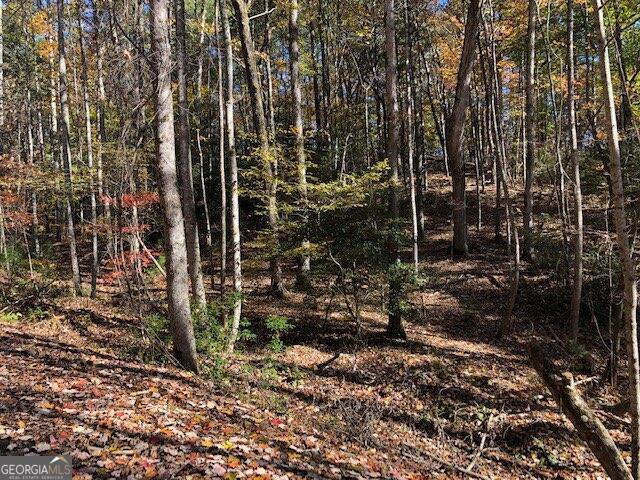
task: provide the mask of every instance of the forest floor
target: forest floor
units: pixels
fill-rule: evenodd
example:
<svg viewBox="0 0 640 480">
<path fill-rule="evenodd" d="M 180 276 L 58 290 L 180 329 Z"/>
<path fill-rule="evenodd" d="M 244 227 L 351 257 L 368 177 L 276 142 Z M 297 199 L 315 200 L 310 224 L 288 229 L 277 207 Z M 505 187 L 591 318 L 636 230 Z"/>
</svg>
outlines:
<svg viewBox="0 0 640 480">
<path fill-rule="evenodd" d="M 464 262 L 450 259 L 444 178 L 432 180 L 433 209 L 427 219 L 428 239 L 421 246 L 421 263 L 429 281 L 411 296 L 413 313 L 406 321 L 407 341 L 384 338 L 385 317 L 372 301 L 366 306 L 360 336 L 339 301 L 328 315 L 329 288 L 319 288 L 312 297 L 291 291 L 284 300 L 273 300 L 265 294 L 266 271 L 257 264 L 247 269 L 246 315 L 253 323 L 271 314 L 286 315 L 295 327 L 283 336 L 285 349 L 277 354 L 258 347 L 239 353 L 214 378 L 197 377 L 173 367 L 135 361 L 143 344 L 139 319 L 117 301 L 119 297 L 102 288 L 98 300 L 62 296 L 49 301 L 48 314 L 36 319 L 8 317 L 0 324 L 0 455 L 70 453 L 76 478 L 495 478 L 605 478 L 604 471 L 564 417 L 526 360 L 527 343 L 534 337 L 544 341 L 551 355 L 560 353 L 565 300 L 558 298 L 551 271 L 525 266 L 516 312 L 516 332 L 501 341 L 494 335 L 507 299 L 509 270 L 505 247 L 494 245 L 490 217 L 480 233 L 471 228 L 471 253 Z M 565 353 L 562 360 L 582 379 L 602 372 L 604 359 L 596 354 L 584 365 Z M 615 390 L 584 383 L 588 398 L 610 404 L 619 399 Z M 619 426 L 604 419 L 616 442 L 628 450 L 628 436 Z"/>
</svg>

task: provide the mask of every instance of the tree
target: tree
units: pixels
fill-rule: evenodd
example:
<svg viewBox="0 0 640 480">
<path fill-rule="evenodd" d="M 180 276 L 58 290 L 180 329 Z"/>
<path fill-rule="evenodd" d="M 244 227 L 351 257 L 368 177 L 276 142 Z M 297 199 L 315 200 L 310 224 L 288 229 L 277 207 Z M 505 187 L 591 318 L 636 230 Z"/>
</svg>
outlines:
<svg viewBox="0 0 640 480">
<path fill-rule="evenodd" d="M 418 274 L 419 256 L 419 250 L 418 246 L 419 232 L 424 228 L 419 223 L 418 219 L 422 217 L 422 213 L 418 215 L 418 208 L 416 196 L 416 182 L 414 164 L 414 123 L 413 112 L 416 108 L 415 103 L 416 98 L 414 94 L 415 89 L 412 71 L 413 68 L 411 51 L 412 47 L 410 37 L 411 35 L 410 28 L 408 0 L 404 0 L 404 4 L 406 45 L 408 52 L 405 57 L 406 81 L 406 118 L 407 152 L 407 161 L 409 173 L 409 188 L 411 212 L 411 220 L 412 230 L 411 234 L 412 252 L 415 273 Z M 421 194 L 418 198 L 421 200 Z"/>
<path fill-rule="evenodd" d="M 91 274 L 91 287 L 90 294 L 91 298 L 95 298 L 97 289 L 97 281 L 99 261 L 97 223 L 97 209 L 96 194 L 94 186 L 93 157 L 93 143 L 89 94 L 87 67 L 83 38 L 82 19 L 82 6 L 80 1 L 78 7 L 78 38 L 80 50 L 82 74 L 81 72 L 83 101 L 85 120 L 85 126 L 87 153 L 87 164 L 90 171 L 90 196 L 92 251 Z"/>
<path fill-rule="evenodd" d="M 82 291 L 76 243 L 73 202 L 73 187 L 72 170 L 71 149 L 69 137 L 70 127 L 70 118 L 68 92 L 64 24 L 64 0 L 57 0 L 58 40 L 58 51 L 59 93 L 61 117 L 60 142 L 62 149 L 62 159 L 65 176 L 66 198 L 66 216 L 73 286 L 76 295 L 82 296 Z"/>
<path fill-rule="evenodd" d="M 469 93 L 481 14 L 480 0 L 470 0 L 464 32 L 463 46 L 458 71 L 454 102 L 446 122 L 446 150 L 451 170 L 453 189 L 452 199 L 453 203 L 453 255 L 467 256 L 468 252 L 466 209 L 466 183 L 463 154 L 463 139 L 466 110 L 469 103 Z"/>
<path fill-rule="evenodd" d="M 573 281 L 569 323 L 572 340 L 577 341 L 578 336 L 583 277 L 583 243 L 584 239 L 580 169 L 580 162 L 578 156 L 577 123 L 576 118 L 575 91 L 574 27 L 574 19 L 573 0 L 567 0 L 567 98 L 569 118 L 570 142 L 570 161 L 573 171 L 574 203 L 575 225 L 573 275 Z"/>
<path fill-rule="evenodd" d="M 307 218 L 306 214 L 307 204 L 307 181 L 303 123 L 302 98 L 300 83 L 300 54 L 298 42 L 299 37 L 298 18 L 298 0 L 291 0 L 289 8 L 289 39 L 291 86 L 294 115 L 294 122 L 293 129 L 295 137 L 295 150 L 298 178 L 298 186 L 301 204 L 304 213 L 303 218 L 306 227 Z M 309 241 L 306 237 L 302 242 L 302 253 L 299 262 L 296 279 L 297 285 L 303 288 L 308 288 L 309 284 L 308 278 L 310 267 Z"/>
<path fill-rule="evenodd" d="M 533 197 L 534 171 L 536 156 L 535 130 L 536 126 L 536 96 L 535 92 L 536 86 L 536 50 L 535 46 L 536 38 L 537 6 L 536 0 L 529 0 L 528 13 L 527 44 L 525 83 L 526 104 L 525 121 L 525 139 L 526 143 L 524 209 L 523 215 L 524 231 L 524 256 L 529 259 L 533 258 Z"/>
<path fill-rule="evenodd" d="M 175 149 L 174 114 L 171 86 L 171 51 L 169 39 L 168 0 L 152 0 L 151 5 L 151 21 L 153 58 L 156 77 L 155 99 L 156 103 L 156 152 L 160 191 L 165 223 L 165 244 L 167 263 L 167 296 L 171 329 L 176 357 L 185 368 L 197 372 L 198 365 L 189 298 L 189 278 L 187 268 L 187 257 L 183 215 L 178 185 Z"/>
<path fill-rule="evenodd" d="M 604 87 L 602 91 L 608 140 L 611 181 L 613 193 L 613 212 L 616 237 L 622 269 L 624 292 L 624 306 L 623 319 L 627 336 L 627 344 L 631 430 L 631 446 L 632 474 L 635 480 L 640 479 L 640 373 L 636 311 L 637 307 L 637 290 L 635 266 L 629 241 L 625 208 L 625 201 L 615 103 L 608 49 L 608 40 L 604 17 L 604 8 L 602 0 L 593 0 L 597 25 L 597 36 L 599 44 L 600 72 Z"/>
<path fill-rule="evenodd" d="M 238 188 L 238 169 L 236 157 L 234 115 L 234 106 L 233 85 L 234 79 L 233 60 L 232 39 L 227 10 L 226 0 L 219 0 L 222 23 L 224 44 L 224 53 L 226 72 L 226 83 L 224 91 L 225 97 L 225 120 L 227 144 L 227 162 L 229 174 L 231 209 L 231 224 L 233 259 L 233 284 L 234 292 L 232 321 L 227 346 L 227 352 L 233 351 L 239 328 L 242 309 L 242 279 L 240 218 Z"/>
<path fill-rule="evenodd" d="M 189 109 L 187 97 L 187 87 L 185 58 L 186 52 L 185 13 L 184 0 L 176 0 L 174 5 L 176 28 L 176 55 L 178 86 L 178 114 L 179 180 L 187 245 L 188 269 L 193 297 L 200 307 L 206 305 L 206 299 L 202 272 L 198 228 L 195 212 L 191 150 L 190 146 Z"/>
<path fill-rule="evenodd" d="M 258 73 L 248 10 L 249 6 L 245 0 L 233 0 L 235 9 L 240 26 L 240 31 L 242 50 L 247 78 L 254 128 L 258 138 L 259 147 L 258 156 L 263 165 L 266 199 L 271 239 L 271 257 L 270 261 L 271 277 L 271 290 L 274 295 L 280 297 L 284 295 L 285 291 L 282 276 L 279 235 L 279 217 L 277 201 L 277 183 L 274 152 L 271 147 L 267 127 L 261 85 Z"/>
<path fill-rule="evenodd" d="M 386 62 L 385 75 L 385 97 L 387 133 L 386 150 L 386 155 L 390 165 L 390 212 L 391 222 L 389 246 L 389 261 L 393 270 L 394 264 L 400 263 L 397 235 L 399 227 L 400 215 L 399 196 L 400 184 L 398 172 L 399 168 L 398 148 L 400 141 L 397 70 L 395 14 L 394 0 L 385 0 L 385 58 Z M 406 337 L 402 323 L 399 293 L 401 288 L 396 277 L 390 273 L 389 288 L 389 319 L 387 329 L 387 335 L 395 337 Z"/>
</svg>

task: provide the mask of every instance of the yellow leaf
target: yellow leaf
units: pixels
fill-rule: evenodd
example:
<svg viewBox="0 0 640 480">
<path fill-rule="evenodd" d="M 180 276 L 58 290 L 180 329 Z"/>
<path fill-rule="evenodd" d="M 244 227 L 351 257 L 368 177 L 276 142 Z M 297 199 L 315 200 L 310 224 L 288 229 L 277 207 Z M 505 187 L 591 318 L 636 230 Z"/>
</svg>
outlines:
<svg viewBox="0 0 640 480">
<path fill-rule="evenodd" d="M 235 446 L 236 445 L 232 442 L 228 440 L 225 440 L 220 446 L 223 450 L 228 451 L 232 450 Z"/>
<path fill-rule="evenodd" d="M 210 438 L 203 438 L 201 442 L 201 445 L 204 447 L 209 448 L 214 446 L 215 445 L 214 441 Z"/>
</svg>

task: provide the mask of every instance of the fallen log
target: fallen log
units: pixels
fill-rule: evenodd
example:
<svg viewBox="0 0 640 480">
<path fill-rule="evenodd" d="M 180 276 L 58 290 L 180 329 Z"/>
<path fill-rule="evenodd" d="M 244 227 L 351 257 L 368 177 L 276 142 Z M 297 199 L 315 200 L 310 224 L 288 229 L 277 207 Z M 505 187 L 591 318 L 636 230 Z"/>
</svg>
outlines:
<svg viewBox="0 0 640 480">
<path fill-rule="evenodd" d="M 608 431 L 587 404 L 576 389 L 572 375 L 568 372 L 558 372 L 552 363 L 544 354 L 538 344 L 532 343 L 529 348 L 529 357 L 531 364 L 553 396 L 562 411 L 572 423 L 580 438 L 585 441 L 611 479 L 616 480 L 632 480 L 632 475 L 620 452 Z"/>
</svg>

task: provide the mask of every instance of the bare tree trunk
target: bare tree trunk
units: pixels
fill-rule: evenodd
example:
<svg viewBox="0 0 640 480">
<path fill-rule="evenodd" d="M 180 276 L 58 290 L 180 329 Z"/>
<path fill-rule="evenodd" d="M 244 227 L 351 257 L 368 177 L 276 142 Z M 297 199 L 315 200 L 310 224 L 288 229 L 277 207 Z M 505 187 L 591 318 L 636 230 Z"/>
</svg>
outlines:
<svg viewBox="0 0 640 480">
<path fill-rule="evenodd" d="M 206 29 L 206 2 L 202 1 L 199 25 L 199 48 L 197 74 L 195 90 L 196 142 L 198 153 L 199 177 L 205 221 L 205 242 L 209 251 L 211 270 L 211 287 L 215 288 L 216 276 L 214 267 L 215 261 L 215 253 L 212 247 L 213 242 L 210 210 L 205 175 L 205 162 L 202 144 L 202 133 L 204 126 L 210 121 L 208 116 L 204 116 L 202 99 L 203 87 L 204 59 L 210 47 L 210 42 L 205 47 Z M 221 162 L 224 162 L 224 148 L 223 123 L 219 123 L 220 135 L 219 141 Z M 214 28 L 216 40 L 216 48 L 219 52 L 218 31 L 218 10 L 214 8 Z M 220 79 L 218 85 L 219 111 L 219 118 L 222 118 L 223 103 Z M 220 77 L 221 64 L 222 60 L 218 54 L 218 72 Z M 212 160 L 210 155 L 209 160 L 209 172 L 212 173 Z M 221 237 L 226 239 L 226 233 L 221 231 Z M 223 215 L 226 210 L 222 208 Z"/>
<path fill-rule="evenodd" d="M 165 243 L 167 263 L 167 296 L 174 350 L 180 363 L 189 370 L 198 372 L 198 365 L 189 298 L 189 280 L 183 215 L 178 186 L 175 152 L 174 116 L 171 86 L 171 54 L 169 38 L 168 0 L 151 0 L 151 13 L 152 47 L 157 78 L 155 91 L 156 95 L 156 150 L 159 182 L 165 223 Z"/>
<path fill-rule="evenodd" d="M 220 293 L 222 298 L 225 294 L 225 288 L 227 268 L 227 199 L 225 165 L 225 137 L 224 133 L 225 123 L 225 111 L 223 87 L 223 72 L 221 55 L 218 55 L 217 68 L 218 66 L 218 108 L 220 133 L 219 144 L 219 165 L 221 210 L 220 217 Z M 218 3 L 223 0 L 217 0 L 215 16 L 215 22 L 216 32 L 218 29 L 218 17 L 219 7 Z M 227 315 L 223 315 L 225 324 Z M 218 51 L 220 45 L 217 43 Z M 222 8 L 226 8 L 223 4 Z M 216 43 L 218 38 L 216 35 Z"/>
<path fill-rule="evenodd" d="M 599 54 L 602 80 L 604 85 L 603 94 L 605 106 L 606 125 L 608 132 L 608 138 L 611 180 L 613 192 L 613 214 L 620 259 L 622 266 L 622 270 L 624 290 L 624 323 L 626 327 L 627 341 L 629 388 L 631 424 L 631 446 L 632 474 L 635 480 L 640 479 L 640 400 L 640 375 L 636 313 L 637 301 L 637 291 L 635 267 L 629 242 L 625 212 L 625 204 L 620 153 L 613 86 L 608 53 L 608 40 L 604 18 L 604 8 L 601 0 L 594 0 L 594 5 L 598 26 Z"/>
<path fill-rule="evenodd" d="M 415 107 L 414 102 L 415 98 L 413 90 L 413 79 L 410 73 L 413 67 L 410 60 L 410 56 L 408 53 L 405 58 L 406 63 L 405 65 L 407 77 L 406 80 L 406 92 L 407 152 L 410 189 L 410 197 L 412 228 L 412 251 L 415 275 L 418 275 L 419 263 L 418 234 L 419 230 L 418 215 L 418 207 L 416 199 L 416 183 L 414 165 L 414 133 L 413 112 Z M 406 47 L 411 49 L 408 0 L 404 0 L 404 10 L 406 38 Z"/>
<path fill-rule="evenodd" d="M 480 0 L 470 0 L 465 27 L 463 47 L 459 66 L 454 104 L 446 121 L 446 148 L 452 176 L 453 190 L 453 254 L 463 256 L 468 255 L 467 223 L 466 212 L 466 182 L 464 168 L 463 150 L 462 146 L 466 111 L 469 101 L 469 92 L 477 41 L 481 10 L 480 5 Z"/>
<path fill-rule="evenodd" d="M 507 239 L 510 259 L 510 290 L 507 308 L 500 325 L 498 335 L 501 336 L 509 334 L 513 328 L 513 311 L 515 307 L 519 287 L 520 271 L 520 243 L 519 236 L 515 214 L 515 208 L 510 193 L 510 189 L 508 181 L 509 176 L 506 170 L 506 162 L 504 156 L 499 155 L 497 161 L 498 175 L 503 187 L 507 221 L 507 230 L 510 235 Z"/>
<path fill-rule="evenodd" d="M 567 0 L 567 81 L 570 140 L 570 162 L 573 169 L 575 224 L 572 293 L 569 324 L 571 337 L 575 342 L 578 338 L 583 276 L 583 222 L 580 165 L 578 155 L 578 150 L 574 79 L 575 75 L 574 44 L 574 19 L 573 0 Z"/>
<path fill-rule="evenodd" d="M 9 278 L 11 275 L 11 270 L 9 256 L 7 241 L 6 236 L 5 220 L 4 209 L 1 201 L 0 203 L 0 252 L 3 256 L 5 265 L 5 272 Z"/>
<path fill-rule="evenodd" d="M 38 221 L 37 194 L 35 190 L 30 193 L 31 205 L 31 223 L 30 230 L 31 238 L 34 248 L 34 252 L 36 256 L 40 254 L 40 245 L 38 235 Z M 33 125 L 32 116 L 33 112 L 31 90 L 27 89 L 27 112 L 28 130 L 29 152 L 29 162 L 32 167 L 35 162 L 35 152 L 33 132 Z"/>
<path fill-rule="evenodd" d="M 525 82 L 526 100 L 525 128 L 526 132 L 526 152 L 524 206 L 523 218 L 524 226 L 524 254 L 526 258 L 532 259 L 534 254 L 533 247 L 533 194 L 534 170 L 536 157 L 535 132 L 536 121 L 535 68 L 536 64 L 535 55 L 536 24 L 537 18 L 537 0 L 529 0 L 528 13 L 527 48 L 527 58 Z"/>
<path fill-rule="evenodd" d="M 74 226 L 73 195 L 72 166 L 69 136 L 70 124 L 70 117 L 68 99 L 64 25 L 64 0 L 57 0 L 58 33 L 59 69 L 59 91 L 61 115 L 60 142 L 62 146 L 63 160 L 65 174 L 66 188 L 66 206 L 68 237 L 70 252 L 70 258 L 74 291 L 76 295 L 82 296 L 82 292 Z"/>
<path fill-rule="evenodd" d="M 386 91 L 385 96 L 387 131 L 386 155 L 391 167 L 390 190 L 390 207 L 391 237 L 389 241 L 389 259 L 390 263 L 389 282 L 389 317 L 387 329 L 387 336 L 405 338 L 406 334 L 402 325 L 402 320 L 400 308 L 400 292 L 402 288 L 396 275 L 392 274 L 393 264 L 400 263 L 399 248 L 395 233 L 400 228 L 399 195 L 400 184 L 399 177 L 399 169 L 398 146 L 400 142 L 399 115 L 398 95 L 395 14 L 394 0 L 385 0 L 384 6 L 385 30 L 385 57 L 386 61 L 385 78 Z"/>
<path fill-rule="evenodd" d="M 106 94 L 104 82 L 104 52 L 105 48 L 102 36 L 102 30 L 103 24 L 101 20 L 100 11 L 94 7 L 93 16 L 96 31 L 95 35 L 96 49 L 97 91 L 97 119 L 98 131 L 97 154 L 96 176 L 98 197 L 102 203 L 101 212 L 104 216 L 105 220 L 107 240 L 107 251 L 113 253 L 115 250 L 115 242 L 112 230 L 111 211 L 111 207 L 110 202 L 103 202 L 108 193 L 103 176 L 103 158 L 104 146 L 107 142 L 106 119 Z"/>
<path fill-rule="evenodd" d="M 240 222 L 238 191 L 238 171 L 236 159 L 234 121 L 233 72 L 233 55 L 231 34 L 225 0 L 221 0 L 221 16 L 224 35 L 224 44 L 226 72 L 225 100 L 226 108 L 225 120 L 227 141 L 227 160 L 229 175 L 231 210 L 231 222 L 233 257 L 233 278 L 234 298 L 232 323 L 228 338 L 227 351 L 232 352 L 237 338 L 241 316 L 242 302 L 241 240 L 240 231 Z"/>
<path fill-rule="evenodd" d="M 631 480 L 631 473 L 613 439 L 607 430 L 582 398 L 576 388 L 571 374 L 567 372 L 563 374 L 558 373 L 552 364 L 537 345 L 531 345 L 529 355 L 530 361 L 545 385 L 551 392 L 556 402 L 574 426 L 580 438 L 586 442 L 610 478 L 614 480 Z"/>
<path fill-rule="evenodd" d="M 193 186 L 193 178 L 190 141 L 189 116 L 189 109 L 187 97 L 186 72 L 186 44 L 184 0 L 175 0 L 174 4 L 176 28 L 176 55 L 178 86 L 178 114 L 179 182 L 182 200 L 182 205 L 186 236 L 188 261 L 188 269 L 191 282 L 191 289 L 194 300 L 202 307 L 207 304 L 202 273 L 198 228 L 195 210 L 195 204 Z"/>
<path fill-rule="evenodd" d="M 300 198 L 300 205 L 303 212 L 304 229 L 307 229 L 307 193 L 306 160 L 304 145 L 303 114 L 302 109 L 302 95 L 300 83 L 300 54 L 298 41 L 299 37 L 298 18 L 298 0 L 291 0 L 289 7 L 289 46 L 291 83 L 294 117 L 295 150 L 298 178 L 298 186 Z M 299 259 L 296 281 L 297 286 L 304 289 L 309 287 L 310 257 L 309 252 L 309 240 L 305 237 L 302 242 L 302 254 Z"/>
<path fill-rule="evenodd" d="M 269 19 L 269 14 L 265 14 L 265 28 L 264 49 L 265 63 L 266 91 L 266 116 L 268 129 L 271 141 L 275 141 L 276 130 L 275 126 L 274 109 L 273 80 L 271 58 L 271 48 L 272 28 Z M 264 0 L 264 7 L 265 11 L 269 10 L 270 4 L 270 0 Z"/>
<path fill-rule="evenodd" d="M 242 49 L 247 77 L 248 87 L 251 103 L 254 127 L 258 137 L 260 148 L 260 159 L 264 164 L 265 186 L 267 197 L 267 206 L 272 239 L 271 244 L 271 290 L 274 295 L 280 297 L 285 294 L 281 268 L 279 233 L 279 217 L 277 203 L 277 185 L 275 157 L 270 145 L 265 116 L 265 112 L 262 97 L 262 90 L 257 68 L 250 25 L 248 6 L 245 0 L 233 0 L 234 5 L 240 25 Z"/>
<path fill-rule="evenodd" d="M 89 170 L 91 221 L 92 247 L 91 290 L 90 293 L 91 298 L 95 298 L 97 290 L 98 260 L 99 262 L 98 251 L 97 218 L 97 212 L 96 195 L 94 183 L 94 177 L 93 146 L 88 82 L 87 65 L 85 54 L 83 38 L 82 17 L 82 3 L 78 2 L 78 33 L 81 61 L 81 71 L 82 89 L 85 120 L 85 128 L 87 147 L 87 163 Z"/>
</svg>

